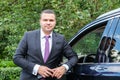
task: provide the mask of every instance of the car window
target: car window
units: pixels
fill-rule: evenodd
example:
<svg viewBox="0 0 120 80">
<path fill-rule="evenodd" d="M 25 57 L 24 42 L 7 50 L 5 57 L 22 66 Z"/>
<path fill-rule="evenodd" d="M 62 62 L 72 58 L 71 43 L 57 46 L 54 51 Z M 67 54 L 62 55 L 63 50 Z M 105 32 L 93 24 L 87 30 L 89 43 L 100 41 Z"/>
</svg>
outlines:
<svg viewBox="0 0 120 80">
<path fill-rule="evenodd" d="M 73 46 L 73 50 L 77 52 L 77 54 L 79 57 L 80 59 L 83 55 L 84 56 L 91 54 L 96 54 L 97 51 L 96 51 L 98 47 L 99 43 L 100 40 L 104 30 L 104 26 L 99 28 L 95 30 L 94 30 L 91 32 L 87 34 L 81 39 Z"/>
<path fill-rule="evenodd" d="M 110 61 L 108 62 L 120 62 L 120 19 L 119 18 L 115 18 L 116 21 L 117 19 L 116 23 L 117 21 L 116 26 L 114 23 L 113 26 L 115 28 L 113 32 L 114 32 L 113 35 L 111 33 L 109 37 L 110 37 L 110 45 L 111 43 L 108 55 Z"/>
</svg>

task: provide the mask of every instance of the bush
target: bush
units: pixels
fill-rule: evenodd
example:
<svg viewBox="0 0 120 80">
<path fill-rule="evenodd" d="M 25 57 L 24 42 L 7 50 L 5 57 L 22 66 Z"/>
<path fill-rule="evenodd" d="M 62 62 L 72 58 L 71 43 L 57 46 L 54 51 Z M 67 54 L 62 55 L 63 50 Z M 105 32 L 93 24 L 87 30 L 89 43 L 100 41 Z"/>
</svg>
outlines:
<svg viewBox="0 0 120 80">
<path fill-rule="evenodd" d="M 0 68 L 0 80 L 19 80 L 19 79 L 21 68 L 17 67 L 8 67 L 6 68 Z"/>
<path fill-rule="evenodd" d="M 5 67 L 3 68 L 8 67 L 16 67 L 16 65 L 12 62 L 14 61 L 5 61 L 1 60 L 0 63 L 0 67 Z"/>
</svg>

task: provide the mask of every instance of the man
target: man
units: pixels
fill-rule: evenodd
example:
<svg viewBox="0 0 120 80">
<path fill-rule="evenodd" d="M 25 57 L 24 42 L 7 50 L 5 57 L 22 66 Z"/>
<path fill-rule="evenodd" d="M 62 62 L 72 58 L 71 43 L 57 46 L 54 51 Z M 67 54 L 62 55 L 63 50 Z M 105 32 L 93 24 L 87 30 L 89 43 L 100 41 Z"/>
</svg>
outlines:
<svg viewBox="0 0 120 80">
<path fill-rule="evenodd" d="M 77 56 L 70 46 L 69 46 L 64 37 L 60 34 L 54 32 L 53 30 L 56 24 L 56 16 L 54 12 L 54 11 L 48 9 L 43 11 L 42 12 L 40 16 L 40 23 L 41 29 L 39 30 L 30 31 L 25 33 L 24 36 L 20 42 L 17 49 L 16 50 L 16 54 L 15 54 L 13 59 L 15 64 L 21 67 L 22 68 L 22 72 L 20 78 L 20 80 L 53 80 L 60 79 L 67 70 L 74 66 L 77 62 L 78 58 Z M 67 62 L 61 65 L 60 64 L 64 55 L 68 60 Z M 47 53 L 48 59 L 47 57 L 45 61 L 44 59 L 46 56 L 46 51 L 48 51 Z M 50 49 L 48 50 L 46 50 L 46 47 Z M 46 46 L 47 42 L 49 45 Z M 47 36 L 47 40 L 46 38 L 45 36 Z"/>
</svg>

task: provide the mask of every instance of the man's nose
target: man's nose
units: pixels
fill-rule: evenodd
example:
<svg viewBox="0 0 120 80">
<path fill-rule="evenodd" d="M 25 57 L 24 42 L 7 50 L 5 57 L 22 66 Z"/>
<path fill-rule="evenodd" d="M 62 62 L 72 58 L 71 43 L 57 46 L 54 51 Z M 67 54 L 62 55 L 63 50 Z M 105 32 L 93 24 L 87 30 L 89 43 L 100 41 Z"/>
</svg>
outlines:
<svg viewBox="0 0 120 80">
<path fill-rule="evenodd" d="M 50 24 L 50 21 L 48 19 L 47 24 Z"/>
</svg>

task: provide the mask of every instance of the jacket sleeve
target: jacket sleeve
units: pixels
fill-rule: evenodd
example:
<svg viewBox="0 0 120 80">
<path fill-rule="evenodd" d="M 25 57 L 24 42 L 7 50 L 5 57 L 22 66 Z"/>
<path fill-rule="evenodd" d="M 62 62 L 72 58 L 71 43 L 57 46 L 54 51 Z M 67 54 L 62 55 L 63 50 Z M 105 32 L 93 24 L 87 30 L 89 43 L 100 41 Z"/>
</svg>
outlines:
<svg viewBox="0 0 120 80">
<path fill-rule="evenodd" d="M 64 64 L 67 64 L 69 67 L 69 69 L 74 66 L 77 62 L 78 61 L 78 57 L 76 53 L 72 50 L 72 48 L 67 42 L 64 37 L 64 42 L 63 46 L 64 44 L 63 48 L 63 52 L 64 56 L 69 60 Z"/>
<path fill-rule="evenodd" d="M 27 32 L 26 32 L 23 37 L 19 44 L 17 49 L 16 50 L 15 55 L 13 57 L 13 62 L 20 67 L 28 72 L 32 74 L 33 68 L 35 65 L 36 64 L 29 61 L 26 59 L 28 47 L 27 40 L 28 42 L 27 37 Z"/>
</svg>

